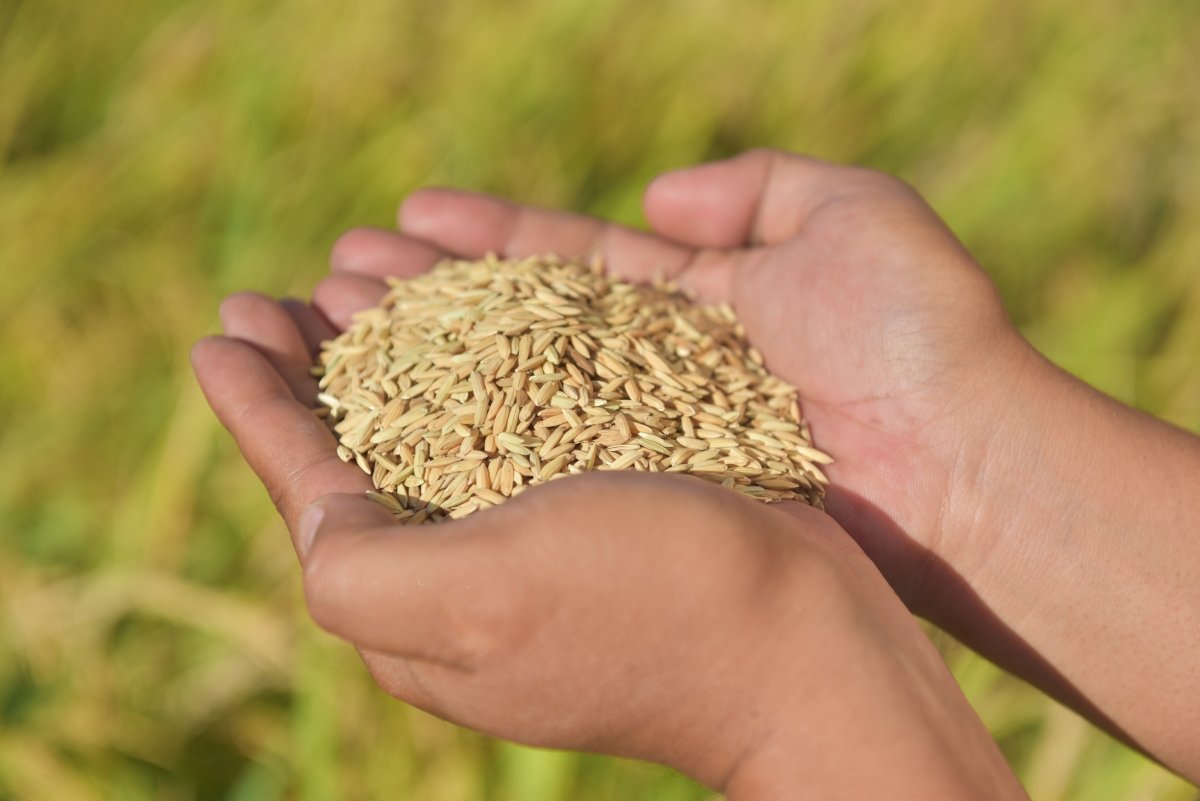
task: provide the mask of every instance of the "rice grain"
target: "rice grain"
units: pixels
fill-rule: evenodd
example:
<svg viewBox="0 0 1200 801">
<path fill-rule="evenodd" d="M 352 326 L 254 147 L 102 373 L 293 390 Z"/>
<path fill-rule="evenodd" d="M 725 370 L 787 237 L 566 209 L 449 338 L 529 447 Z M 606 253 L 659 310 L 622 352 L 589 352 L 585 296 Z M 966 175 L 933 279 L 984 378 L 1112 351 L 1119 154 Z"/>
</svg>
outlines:
<svg viewBox="0 0 1200 801">
<path fill-rule="evenodd" d="M 378 491 L 368 494 L 403 520 L 414 524 L 456 518 L 500 503 L 532 485 L 593 469 L 688 473 L 766 502 L 795 499 L 821 508 L 827 480 L 819 466 L 833 461 L 813 444 L 794 389 L 767 371 L 730 308 L 694 305 L 669 285 L 637 286 L 606 276 L 597 262 L 587 265 L 550 256 L 511 260 L 490 256 L 480 261 L 447 261 L 420 277 L 392 281 L 380 306 L 360 312 L 346 331 L 324 345 L 313 374 L 319 378 L 318 414 L 339 437 L 338 457 L 355 463 L 372 477 Z"/>
</svg>

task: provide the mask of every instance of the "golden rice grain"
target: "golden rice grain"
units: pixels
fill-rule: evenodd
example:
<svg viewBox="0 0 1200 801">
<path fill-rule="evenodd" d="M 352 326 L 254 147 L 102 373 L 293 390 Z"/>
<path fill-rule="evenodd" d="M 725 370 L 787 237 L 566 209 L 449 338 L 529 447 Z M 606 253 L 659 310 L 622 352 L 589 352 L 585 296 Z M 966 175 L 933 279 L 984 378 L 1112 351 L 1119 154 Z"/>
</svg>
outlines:
<svg viewBox="0 0 1200 801">
<path fill-rule="evenodd" d="M 314 375 L 320 377 L 319 414 L 339 437 L 338 456 L 370 474 L 379 492 L 368 493 L 404 521 L 416 523 L 454 518 L 503 502 L 531 485 L 590 470 L 630 470 L 688 473 L 766 502 L 794 499 L 821 507 L 827 481 L 819 466 L 833 461 L 813 445 L 793 388 L 767 372 L 730 308 L 694 305 L 668 285 L 636 286 L 606 276 L 598 263 L 584 265 L 551 257 L 503 260 L 491 255 L 482 261 L 446 261 L 422 276 L 392 283 L 380 306 L 361 312 L 342 335 L 324 344 Z"/>
</svg>

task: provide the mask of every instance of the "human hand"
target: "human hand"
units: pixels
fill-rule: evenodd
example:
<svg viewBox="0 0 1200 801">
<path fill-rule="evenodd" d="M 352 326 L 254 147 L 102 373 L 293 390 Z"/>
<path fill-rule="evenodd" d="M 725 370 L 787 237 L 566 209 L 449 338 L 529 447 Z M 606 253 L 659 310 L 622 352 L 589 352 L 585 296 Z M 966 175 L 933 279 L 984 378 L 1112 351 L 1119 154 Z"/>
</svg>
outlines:
<svg viewBox="0 0 1200 801">
<path fill-rule="evenodd" d="M 307 599 L 318 623 L 358 645 L 377 682 L 395 696 L 471 728 L 522 742 L 638 757 L 670 765 L 734 798 L 777 798 L 805 791 L 838 797 L 1024 797 L 932 647 L 871 563 L 827 515 L 797 504 L 763 505 L 690 477 L 602 472 L 559 479 L 488 510 L 432 528 L 396 526 L 385 509 L 363 498 L 367 476 L 336 458 L 333 438 L 298 399 L 312 396 L 308 347 L 331 333 L 306 306 L 241 294 L 222 307 L 228 337 L 205 340 L 193 352 L 200 384 L 287 520 L 303 564 Z"/>
<path fill-rule="evenodd" d="M 653 234 L 455 190 L 420 190 L 401 207 L 400 233 L 362 229 L 346 234 L 333 248 L 334 275 L 317 287 L 314 303 L 332 320 L 344 324 L 354 310 L 376 302 L 384 291 L 381 276 L 418 273 L 446 256 L 602 253 L 611 272 L 631 280 L 671 277 L 702 300 L 730 302 L 772 371 L 797 385 L 818 446 L 835 456 L 826 508 L 865 550 L 909 606 L 1000 663 L 1192 777 L 1200 776 L 1200 744 L 1193 733 L 1200 699 L 1190 691 L 1200 658 L 1193 622 L 1200 618 L 1200 553 L 1193 532 L 1200 516 L 1193 478 L 1200 473 L 1197 439 L 1112 402 L 1049 364 L 1015 331 L 985 273 L 914 191 L 888 175 L 775 152 L 758 152 L 665 175 L 648 188 L 644 206 Z M 1144 675 L 1148 689 L 1135 692 L 1126 676 Z M 1119 463 L 1111 450 L 1124 442 Z"/>
<path fill-rule="evenodd" d="M 421 190 L 408 197 L 401 212 L 402 234 L 362 229 L 345 235 L 334 248 L 334 275 L 316 289 L 315 304 L 332 319 L 344 324 L 355 309 L 374 303 L 384 291 L 379 276 L 417 273 L 447 255 L 476 258 L 491 250 L 513 257 L 545 252 L 574 255 L 601 250 L 612 273 L 638 281 L 664 274 L 703 301 L 731 303 L 772 371 L 799 387 L 805 413 L 822 448 L 834 456 L 827 510 L 859 541 L 911 607 L 928 614 L 923 582 L 932 563 L 956 564 L 988 550 L 992 527 L 977 519 L 973 482 L 986 456 L 1003 390 L 1030 352 L 1008 320 L 992 283 L 919 196 L 898 180 L 870 170 L 844 167 L 781 153 L 756 151 L 737 158 L 664 175 L 651 184 L 644 203 L 654 235 L 571 215 L 515 206 L 499 199 L 454 190 Z"/>
</svg>

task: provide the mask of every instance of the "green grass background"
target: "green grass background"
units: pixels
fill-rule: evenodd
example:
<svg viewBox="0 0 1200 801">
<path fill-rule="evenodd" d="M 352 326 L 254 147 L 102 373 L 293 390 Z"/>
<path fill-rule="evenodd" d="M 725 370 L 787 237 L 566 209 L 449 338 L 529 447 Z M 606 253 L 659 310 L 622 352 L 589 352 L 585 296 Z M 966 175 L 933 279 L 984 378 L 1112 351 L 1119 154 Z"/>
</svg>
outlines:
<svg viewBox="0 0 1200 801">
<path fill-rule="evenodd" d="M 1018 324 L 1052 358 L 1117 397 L 1196 431 L 1200 426 L 1200 95 L 1196 92 L 1200 7 L 1194 0 L 1096 0 L 767 3 L 729 0 L 510 2 L 263 0 L 0 0 L 0 799 L 229 799 L 235 801 L 413 798 L 434 801 L 650 798 L 683 801 L 711 795 L 665 770 L 631 762 L 523 749 L 477 737 L 390 701 L 372 686 L 349 649 L 318 632 L 304 617 L 293 556 L 267 499 L 203 404 L 185 361 L 189 344 L 214 328 L 218 298 L 242 287 L 304 296 L 325 270 L 326 251 L 338 231 L 355 224 L 389 225 L 404 193 L 429 182 L 467 186 L 638 223 L 640 190 L 655 172 L 765 144 L 895 171 L 922 190 L 995 277 Z M 1196 791 L 949 641 L 942 645 L 964 688 L 1036 799 L 1196 799 Z M 1113 443 L 1113 491 L 1120 492 L 1121 443 Z"/>
</svg>

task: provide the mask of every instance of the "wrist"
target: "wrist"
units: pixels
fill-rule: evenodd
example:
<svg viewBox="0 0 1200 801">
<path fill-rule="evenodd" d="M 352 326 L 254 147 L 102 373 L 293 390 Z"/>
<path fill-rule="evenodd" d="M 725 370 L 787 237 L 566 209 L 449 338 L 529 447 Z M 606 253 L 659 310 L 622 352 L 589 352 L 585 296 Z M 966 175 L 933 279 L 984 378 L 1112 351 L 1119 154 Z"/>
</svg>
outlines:
<svg viewBox="0 0 1200 801">
<path fill-rule="evenodd" d="M 976 412 L 975 430 L 966 435 L 951 468 L 937 546 L 930 552 L 930 580 L 923 584 L 921 612 L 936 624 L 954 618 L 963 608 L 964 592 L 986 602 L 1001 597 L 1037 604 L 1055 563 L 1072 557 L 1073 533 L 1085 519 L 1120 516 L 1125 510 L 1112 448 L 1123 419 L 1138 413 L 1112 401 L 1050 363 L 1022 339 L 1021 346 L 1008 356 Z M 1010 614 L 1024 614 L 1025 609 L 1010 609 Z"/>
<path fill-rule="evenodd" d="M 830 530 L 801 525 L 789 535 L 810 540 L 800 554 L 806 563 L 803 576 L 791 576 L 789 593 L 776 602 L 763 632 L 772 632 L 772 646 L 756 660 L 759 670 L 751 691 L 754 725 L 745 729 L 720 782 L 709 782 L 733 801 L 790 798 L 905 798 L 960 797 L 1006 799 L 1025 797 L 995 744 L 966 701 L 939 654 L 869 560 L 827 517 Z"/>
<path fill-rule="evenodd" d="M 1200 556 L 1193 535 L 1200 511 L 1193 478 L 1200 473 L 1200 439 L 1113 400 L 1066 373 L 1031 349 L 991 412 L 993 428 L 976 460 L 959 471 L 951 503 L 953 536 L 934 558 L 925 584 L 922 613 L 973 648 L 1076 709 L 1127 742 L 1133 742 L 1182 772 L 1196 776 L 1195 737 L 1187 733 L 1200 710 L 1190 691 L 1200 660 L 1193 621 L 1200 619 Z"/>
<path fill-rule="evenodd" d="M 976 596 L 993 584 L 1011 584 L 1014 579 L 1011 555 L 1035 546 L 1042 529 L 1024 522 L 1052 510 L 1062 510 L 1081 477 L 1051 474 L 1046 451 L 1062 447 L 1060 433 L 1064 426 L 1081 426 L 1083 421 L 1069 419 L 1071 403 L 1062 396 L 1073 392 L 1075 379 L 1055 368 L 1014 331 L 1012 339 L 1001 344 L 964 393 L 961 419 L 942 432 L 939 450 L 944 455 L 945 493 L 939 500 L 934 536 L 925 555 L 917 592 L 909 608 L 942 627 L 964 607 L 964 595 Z"/>
<path fill-rule="evenodd" d="M 786 798 L 839 799 L 927 799 L 931 798 L 1020 799 L 1027 798 L 990 736 L 972 710 L 930 644 L 926 653 L 906 652 L 903 656 L 874 642 L 845 656 L 819 680 L 807 685 L 798 681 L 789 696 L 775 698 L 769 707 L 791 722 L 745 751 L 724 784 L 718 787 L 730 801 L 773 801 Z"/>
</svg>

